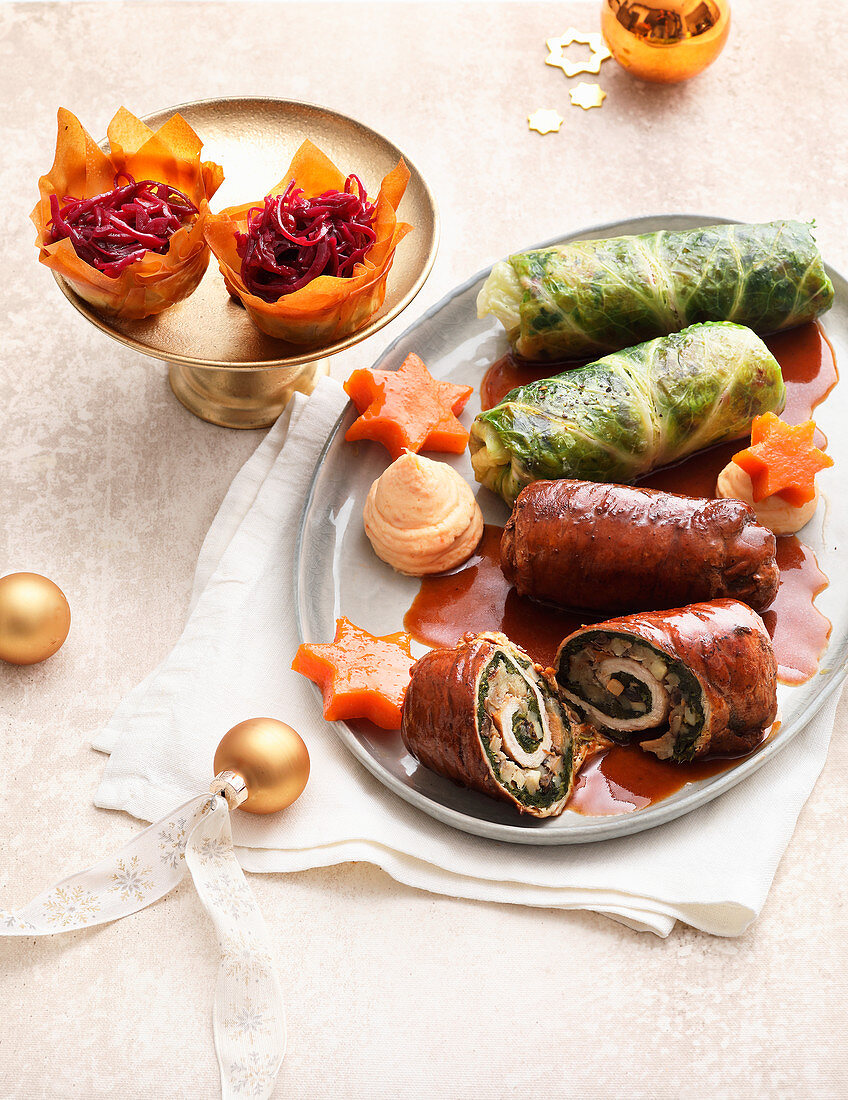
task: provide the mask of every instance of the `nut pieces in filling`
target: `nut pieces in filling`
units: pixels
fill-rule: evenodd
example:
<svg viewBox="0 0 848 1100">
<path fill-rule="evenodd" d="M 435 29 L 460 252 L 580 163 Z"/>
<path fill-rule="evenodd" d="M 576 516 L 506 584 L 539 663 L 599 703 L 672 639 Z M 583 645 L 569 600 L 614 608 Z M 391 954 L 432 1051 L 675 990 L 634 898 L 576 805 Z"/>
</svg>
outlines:
<svg viewBox="0 0 848 1100">
<path fill-rule="evenodd" d="M 664 611 L 633 614 L 579 629 L 563 641 L 556 657 L 556 676 L 563 696 L 578 707 L 592 725 L 611 735 L 657 734 L 651 740 L 640 738 L 640 747 L 662 759 L 688 761 L 707 754 L 748 752 L 757 744 L 776 716 L 777 663 L 766 627 L 757 613 L 738 600 L 721 599 Z"/>
<path fill-rule="evenodd" d="M 450 465 L 407 452 L 394 461 L 371 486 L 363 512 L 365 530 L 376 554 L 400 573 L 417 576 L 447 571 L 467 561 L 477 547 L 483 532 L 483 517 L 470 486 Z"/>
</svg>

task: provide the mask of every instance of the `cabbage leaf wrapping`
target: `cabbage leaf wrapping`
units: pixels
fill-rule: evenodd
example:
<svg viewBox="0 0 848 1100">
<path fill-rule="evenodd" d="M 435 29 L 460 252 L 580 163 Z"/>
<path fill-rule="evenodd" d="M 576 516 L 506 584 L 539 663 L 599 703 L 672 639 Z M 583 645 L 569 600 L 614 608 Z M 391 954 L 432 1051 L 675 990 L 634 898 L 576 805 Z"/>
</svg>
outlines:
<svg viewBox="0 0 848 1100">
<path fill-rule="evenodd" d="M 745 325 L 760 333 L 770 333 L 814 319 L 832 305 L 833 289 L 809 225 L 794 220 L 754 225 L 721 224 L 682 231 L 665 231 L 600 240 L 580 241 L 518 254 L 495 265 L 477 299 L 478 316 L 495 315 L 504 326 L 513 349 L 523 358 L 539 361 L 590 356 L 615 350 L 701 322 L 723 319 Z"/>
<path fill-rule="evenodd" d="M 779 365 L 760 338 L 748 328 L 727 322 L 710 322 L 614 353 L 594 362 L 511 391 L 500 404 L 479 414 L 472 425 L 469 444 L 476 479 L 512 504 L 522 488 L 535 480 L 569 478 L 600 482 L 628 482 L 704 448 L 745 435 L 754 416 L 770 411 L 780 412 L 785 404 L 785 387 Z"/>
</svg>

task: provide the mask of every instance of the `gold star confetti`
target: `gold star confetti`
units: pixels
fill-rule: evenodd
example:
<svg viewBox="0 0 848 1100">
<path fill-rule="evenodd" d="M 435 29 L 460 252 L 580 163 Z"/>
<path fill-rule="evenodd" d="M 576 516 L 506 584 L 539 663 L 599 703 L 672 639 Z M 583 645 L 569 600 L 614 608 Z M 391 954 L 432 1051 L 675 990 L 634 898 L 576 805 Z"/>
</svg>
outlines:
<svg viewBox="0 0 848 1100">
<path fill-rule="evenodd" d="M 547 39 L 546 43 L 549 53 L 544 63 L 561 69 L 567 78 L 583 73 L 599 73 L 601 63 L 613 56 L 604 42 L 600 33 L 582 33 L 570 26 L 564 35 L 558 38 Z M 583 62 L 568 61 L 563 55 L 563 50 L 574 43 L 590 46 L 591 54 L 590 60 Z"/>
<path fill-rule="evenodd" d="M 532 114 L 528 116 L 528 125 L 530 130 L 543 134 L 547 134 L 553 132 L 558 132 L 564 120 L 562 116 L 555 110 L 549 109 L 539 109 Z"/>
<path fill-rule="evenodd" d="M 600 107 L 607 94 L 597 83 L 590 84 L 585 82 L 580 82 L 577 86 L 569 91 L 570 98 L 572 104 L 587 110 L 594 107 Z"/>
</svg>

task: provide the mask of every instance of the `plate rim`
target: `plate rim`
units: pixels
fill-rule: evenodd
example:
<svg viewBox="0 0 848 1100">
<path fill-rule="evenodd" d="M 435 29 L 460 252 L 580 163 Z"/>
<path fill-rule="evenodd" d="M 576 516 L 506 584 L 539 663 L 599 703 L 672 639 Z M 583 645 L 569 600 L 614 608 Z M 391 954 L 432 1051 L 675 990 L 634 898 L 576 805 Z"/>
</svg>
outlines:
<svg viewBox="0 0 848 1100">
<path fill-rule="evenodd" d="M 140 118 L 144 123 L 191 108 L 247 102 L 301 107 L 327 114 L 351 124 L 391 148 L 410 170 L 411 177 L 420 182 L 432 216 L 433 232 L 422 268 L 409 290 L 397 304 L 345 338 L 332 344 L 279 359 L 245 360 L 213 360 L 154 348 L 113 328 L 109 321 L 75 291 L 70 283 L 62 275 L 51 269 L 51 274 L 65 297 L 90 323 L 113 339 L 139 353 L 164 362 L 212 370 L 269 370 L 299 366 L 340 353 L 379 331 L 406 309 L 419 293 L 432 271 L 440 244 L 441 220 L 434 194 L 417 165 L 390 139 L 372 127 L 340 111 L 307 101 L 270 96 L 239 95 L 211 97 L 188 101 L 148 113 Z M 105 136 L 98 144 L 102 148 L 109 143 Z M 210 256 L 210 265 L 215 258 Z"/>
<path fill-rule="evenodd" d="M 707 787 L 695 787 L 678 801 L 663 799 L 640 810 L 616 815 L 585 815 L 585 823 L 575 824 L 566 831 L 549 833 L 529 821 L 521 826 L 482 819 L 444 805 L 399 780 L 367 750 L 353 729 L 343 721 L 328 722 L 347 749 L 384 786 L 433 819 L 465 833 L 512 844 L 551 846 L 592 843 L 631 835 L 657 827 L 683 816 L 717 798 L 753 774 L 790 744 L 847 678 L 848 662 L 848 656 L 842 665 L 813 697 L 783 736 L 767 740 L 736 766 L 719 774 L 718 783 Z M 294 577 L 295 615 L 300 642 L 306 642 L 301 601 L 300 570 L 307 519 L 314 500 L 321 467 L 351 409 L 349 400 L 329 432 L 316 460 L 300 516 L 295 546 Z M 522 251 L 527 251 L 581 239 L 589 234 L 606 232 L 624 224 L 635 225 L 674 218 L 698 220 L 703 224 L 745 224 L 736 219 L 680 212 L 625 218 L 580 229 L 575 232 L 556 236 Z M 491 272 L 492 263 L 450 290 L 387 345 L 371 366 L 377 370 L 396 347 L 418 328 Z M 826 270 L 844 282 L 845 278 L 825 263 Z M 320 699 L 321 689 L 313 683 L 313 690 Z M 537 819 L 541 826 L 548 819 Z"/>
</svg>

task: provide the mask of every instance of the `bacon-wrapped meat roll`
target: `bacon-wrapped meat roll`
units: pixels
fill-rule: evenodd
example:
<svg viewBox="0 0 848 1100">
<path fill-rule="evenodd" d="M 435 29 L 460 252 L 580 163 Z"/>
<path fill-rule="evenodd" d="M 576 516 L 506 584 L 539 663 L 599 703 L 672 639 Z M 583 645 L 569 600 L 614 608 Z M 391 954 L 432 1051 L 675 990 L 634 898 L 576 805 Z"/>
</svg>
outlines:
<svg viewBox="0 0 848 1100">
<path fill-rule="evenodd" d="M 709 500 L 644 488 L 571 480 L 537 481 L 521 491 L 501 541 L 501 564 L 507 578 L 521 594 L 569 607 L 606 611 L 666 608 L 721 597 L 737 598 L 760 612 L 775 599 L 779 583 L 775 536 L 757 520 L 753 509 L 741 501 L 730 499 Z"/>
<path fill-rule="evenodd" d="M 513 803 L 520 811 L 541 818 L 560 814 L 571 792 L 573 780 L 587 751 L 583 727 L 559 698 L 554 683 L 526 653 L 501 634 L 466 635 L 454 649 L 435 649 L 415 663 L 405 697 L 401 733 L 405 745 L 425 767 L 490 796 Z"/>
<path fill-rule="evenodd" d="M 619 739 L 628 735 L 654 733 L 655 737 L 641 741 L 641 747 L 663 759 L 686 761 L 709 754 L 746 752 L 755 746 L 776 716 L 777 666 L 770 639 L 761 618 L 742 602 L 725 599 L 664 611 L 623 616 L 577 630 L 562 642 L 556 658 L 556 676 L 563 696 L 575 703 L 595 727 Z"/>
</svg>

